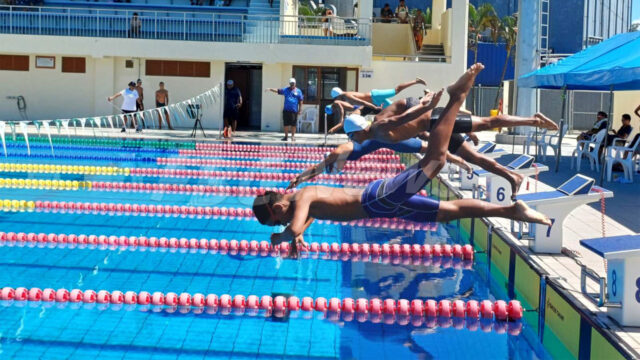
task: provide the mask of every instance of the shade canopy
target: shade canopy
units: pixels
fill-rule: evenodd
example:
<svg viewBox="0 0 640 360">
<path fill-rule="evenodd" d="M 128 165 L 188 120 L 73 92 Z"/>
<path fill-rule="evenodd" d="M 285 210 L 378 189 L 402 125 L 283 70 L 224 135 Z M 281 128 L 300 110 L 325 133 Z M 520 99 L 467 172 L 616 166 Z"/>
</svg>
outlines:
<svg viewBox="0 0 640 360">
<path fill-rule="evenodd" d="M 640 90 L 640 32 L 631 32 L 617 35 L 611 38 L 564 59 L 558 62 L 522 76 L 518 80 L 518 87 L 535 88 L 558 89 L 565 87 L 569 90 Z"/>
</svg>

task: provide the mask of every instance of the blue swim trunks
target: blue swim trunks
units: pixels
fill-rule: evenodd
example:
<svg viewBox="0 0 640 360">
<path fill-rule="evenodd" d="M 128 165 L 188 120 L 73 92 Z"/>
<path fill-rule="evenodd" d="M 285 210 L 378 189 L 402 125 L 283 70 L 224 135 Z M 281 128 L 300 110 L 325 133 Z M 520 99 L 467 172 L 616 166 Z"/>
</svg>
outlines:
<svg viewBox="0 0 640 360">
<path fill-rule="evenodd" d="M 415 164 L 393 178 L 375 180 L 366 187 L 362 195 L 361 200 L 363 208 L 371 218 L 400 218 L 416 222 L 435 222 L 436 220 L 439 208 L 439 201 L 420 195 L 415 195 L 431 181 L 417 164 Z"/>
<path fill-rule="evenodd" d="M 373 104 L 385 108 L 393 102 L 388 99 L 396 95 L 395 87 L 392 89 L 375 89 L 371 90 L 371 96 Z"/>
</svg>

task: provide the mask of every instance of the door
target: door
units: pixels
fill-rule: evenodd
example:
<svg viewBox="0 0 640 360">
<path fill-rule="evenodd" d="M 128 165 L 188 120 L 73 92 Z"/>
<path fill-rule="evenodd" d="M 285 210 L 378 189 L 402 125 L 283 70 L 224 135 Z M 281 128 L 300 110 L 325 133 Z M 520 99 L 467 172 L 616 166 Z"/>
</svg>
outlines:
<svg viewBox="0 0 640 360">
<path fill-rule="evenodd" d="M 261 126 L 261 108 L 262 94 L 261 90 L 262 74 L 262 66 L 258 64 L 226 64 L 225 77 L 225 85 L 227 80 L 233 80 L 235 85 L 240 91 L 243 100 L 243 104 L 239 111 L 237 130 L 259 130 Z"/>
</svg>

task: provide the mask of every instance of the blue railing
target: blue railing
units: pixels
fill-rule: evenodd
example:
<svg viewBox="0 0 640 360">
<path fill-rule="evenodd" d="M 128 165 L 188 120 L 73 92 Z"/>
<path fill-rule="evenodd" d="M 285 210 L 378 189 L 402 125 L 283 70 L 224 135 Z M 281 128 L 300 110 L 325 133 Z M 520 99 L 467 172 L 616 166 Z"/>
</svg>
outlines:
<svg viewBox="0 0 640 360">
<path fill-rule="evenodd" d="M 302 44 L 361 46 L 370 45 L 371 24 L 369 20 L 355 19 L 334 19 L 328 27 L 320 18 L 289 16 L 254 15 L 220 12 L 182 12 L 158 10 L 127 10 L 95 8 L 0 6 L 0 33 L 11 34 L 119 38 L 134 38 L 160 40 L 186 40 L 191 41 Z"/>
</svg>

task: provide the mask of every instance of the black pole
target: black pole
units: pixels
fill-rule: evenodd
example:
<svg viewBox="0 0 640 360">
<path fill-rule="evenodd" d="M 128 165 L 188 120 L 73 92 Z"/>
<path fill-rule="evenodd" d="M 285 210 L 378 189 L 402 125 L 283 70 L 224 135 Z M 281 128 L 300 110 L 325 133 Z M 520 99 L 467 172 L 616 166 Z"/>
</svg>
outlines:
<svg viewBox="0 0 640 360">
<path fill-rule="evenodd" d="M 566 104 L 566 94 L 567 90 L 566 86 L 567 85 L 563 86 L 562 99 L 562 108 L 560 124 L 559 123 L 558 150 L 556 156 L 556 161 L 555 172 L 557 173 L 559 170 L 559 164 L 561 156 L 561 149 L 563 137 L 563 130 L 565 118 Z"/>
<path fill-rule="evenodd" d="M 603 140 L 603 145 L 601 149 L 602 153 L 600 157 L 600 167 L 601 165 L 600 173 L 599 186 L 603 186 L 605 167 L 606 150 L 608 134 L 610 133 L 612 127 L 613 117 L 613 84 L 610 87 L 610 104 L 608 117 L 607 130 L 607 134 Z"/>
</svg>

